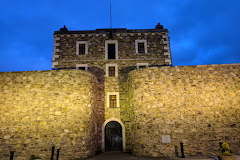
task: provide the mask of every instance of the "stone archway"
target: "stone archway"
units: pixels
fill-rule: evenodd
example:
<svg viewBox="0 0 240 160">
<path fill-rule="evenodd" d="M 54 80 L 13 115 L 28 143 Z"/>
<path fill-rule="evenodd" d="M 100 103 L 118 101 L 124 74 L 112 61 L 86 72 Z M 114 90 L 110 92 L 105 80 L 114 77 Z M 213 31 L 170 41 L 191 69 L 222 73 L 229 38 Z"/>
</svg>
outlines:
<svg viewBox="0 0 240 160">
<path fill-rule="evenodd" d="M 105 152 L 105 128 L 108 123 L 112 121 L 118 122 L 121 126 L 122 130 L 122 149 L 124 153 L 126 151 L 125 132 L 125 127 L 122 121 L 116 118 L 112 117 L 112 118 L 107 119 L 102 126 L 102 152 Z"/>
</svg>

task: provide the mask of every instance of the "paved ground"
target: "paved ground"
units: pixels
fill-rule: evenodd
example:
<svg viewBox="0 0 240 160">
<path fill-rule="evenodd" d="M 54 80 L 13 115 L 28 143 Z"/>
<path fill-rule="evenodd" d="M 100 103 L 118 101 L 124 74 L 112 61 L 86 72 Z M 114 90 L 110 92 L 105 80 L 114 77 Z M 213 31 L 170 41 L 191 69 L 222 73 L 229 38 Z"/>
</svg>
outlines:
<svg viewBox="0 0 240 160">
<path fill-rule="evenodd" d="M 116 152 L 107 152 L 100 154 L 89 158 L 85 160 L 181 160 L 179 159 L 184 160 L 217 160 L 217 158 L 215 157 L 189 157 L 183 158 L 185 159 L 175 157 L 169 158 L 157 158 L 141 157 L 137 157 L 128 153 Z"/>
</svg>

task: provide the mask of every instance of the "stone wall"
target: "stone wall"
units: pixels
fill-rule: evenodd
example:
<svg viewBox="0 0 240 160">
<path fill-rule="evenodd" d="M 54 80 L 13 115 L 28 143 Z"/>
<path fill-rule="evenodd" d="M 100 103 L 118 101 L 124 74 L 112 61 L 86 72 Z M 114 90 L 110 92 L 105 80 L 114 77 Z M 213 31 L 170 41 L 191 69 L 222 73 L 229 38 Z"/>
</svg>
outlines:
<svg viewBox="0 0 240 160">
<path fill-rule="evenodd" d="M 171 66 L 146 68 L 136 70 L 135 66 L 129 67 L 123 63 L 119 64 L 119 77 L 105 77 L 105 62 L 100 62 L 94 67 L 89 67 L 88 72 L 80 70 L 68 70 L 0 73 L 0 146 L 0 159 L 9 159 L 9 151 L 15 151 L 15 160 L 26 160 L 32 153 L 48 160 L 51 154 L 51 148 L 54 144 L 60 150 L 61 159 L 85 158 L 93 154 L 101 148 L 101 128 L 105 120 L 114 117 L 121 120 L 124 124 L 126 131 L 126 151 L 141 156 L 175 156 L 174 146 L 178 146 L 180 152 L 179 142 L 184 142 L 185 156 L 196 155 L 216 155 L 220 142 L 228 142 L 235 153 L 239 154 L 240 138 L 240 64 L 191 66 L 169 67 Z M 106 99 L 107 92 L 119 92 L 120 108 L 107 108 Z M 171 143 L 163 143 L 161 135 L 170 135 Z"/>
<path fill-rule="evenodd" d="M 104 100 L 98 95 L 103 95 L 101 88 L 101 84 L 98 82 L 93 74 L 79 70 L 70 70 L 62 71 L 44 71 L 4 73 L 0 73 L 0 133 L 0 159 L 9 159 L 9 151 L 16 151 L 14 154 L 14 159 L 19 160 L 26 160 L 33 154 L 38 155 L 44 159 L 50 159 L 51 153 L 51 148 L 54 144 L 56 148 L 60 148 L 60 155 L 61 159 L 66 159 L 83 158 L 94 154 L 99 149 L 101 141 L 101 126 L 104 121 Z"/>
<path fill-rule="evenodd" d="M 105 120 L 106 120 L 110 118 L 114 117 L 118 119 L 120 119 L 120 107 L 115 108 L 111 108 L 107 107 L 107 92 L 119 92 L 119 84 L 118 77 L 109 77 L 105 79 Z"/>
<path fill-rule="evenodd" d="M 155 65 L 172 65 L 171 59 L 170 46 L 168 34 L 168 30 L 164 29 L 160 30 L 151 29 L 149 30 L 124 30 L 124 33 L 113 33 L 111 38 L 109 36 L 109 32 L 99 33 L 96 31 L 90 31 L 87 34 L 86 31 L 72 31 L 62 32 L 56 31 L 54 35 L 53 64 L 52 68 L 57 69 L 76 68 L 76 64 L 90 64 L 91 67 L 97 67 L 96 65 L 100 64 L 103 62 L 108 63 L 112 60 L 105 59 L 105 42 L 111 40 L 117 41 L 118 54 L 118 58 L 112 61 L 116 63 L 122 63 L 126 66 L 133 66 L 132 61 L 136 63 L 145 63 L 147 62 L 153 64 L 153 60 Z M 147 53 L 136 53 L 136 47 L 135 40 L 147 40 Z M 78 41 L 86 42 L 88 47 L 87 54 L 82 55 L 78 55 L 76 52 L 77 48 L 76 45 Z M 125 33 L 130 32 L 132 33 Z M 118 31 L 118 29 L 115 30 Z"/>
<path fill-rule="evenodd" d="M 134 141 L 134 137 L 132 131 L 132 127 L 131 129 L 134 120 L 133 117 L 133 107 L 131 107 L 131 97 L 129 97 L 129 90 L 131 91 L 128 87 L 132 85 L 128 83 L 128 73 L 136 69 L 135 65 L 131 67 L 127 67 L 121 68 L 121 70 L 119 72 L 121 76 L 119 78 L 119 84 L 120 102 L 120 108 L 121 106 L 120 113 L 120 118 L 123 123 L 124 123 L 126 131 L 126 152 L 132 152 L 133 143 Z"/>
<path fill-rule="evenodd" d="M 57 50 L 56 55 L 60 56 L 53 59 L 58 60 L 94 60 L 105 59 L 105 40 L 118 40 L 118 59 L 137 59 L 142 58 L 140 59 L 155 58 L 164 58 L 162 59 L 168 58 L 168 55 L 164 55 L 164 50 L 169 50 L 169 41 L 168 32 L 164 31 L 165 32 L 159 31 L 161 32 L 153 31 L 155 32 L 133 33 L 113 33 L 113 37 L 111 38 L 106 34 L 100 34 L 92 33 L 86 34 L 82 33 L 74 34 L 54 34 L 55 41 L 54 45 Z M 88 41 L 88 54 L 84 55 L 76 55 L 76 41 Z M 144 54 L 136 54 L 135 45 L 135 40 L 147 40 L 147 47 L 148 53 Z"/>
<path fill-rule="evenodd" d="M 186 156 L 195 155 L 217 155 L 220 142 L 227 142 L 236 154 L 240 154 L 240 93 L 240 64 L 230 64 L 228 65 L 214 65 L 192 66 L 160 67 L 148 68 L 132 71 L 129 75 L 129 108 L 132 108 L 132 112 L 133 120 L 131 128 L 132 136 L 132 150 L 134 154 L 141 156 L 174 156 L 175 152 L 174 147 L 177 145 L 180 153 L 180 147 L 179 143 L 183 142 Z M 162 139 L 162 135 L 170 135 L 171 143 L 163 143 Z"/>
<path fill-rule="evenodd" d="M 158 66 L 171 65 L 171 59 L 170 46 L 168 34 L 168 30 L 161 28 L 136 30 L 118 29 L 113 29 L 112 37 L 109 35 L 110 33 L 108 29 L 104 30 L 84 31 L 69 31 L 65 28 L 60 29 L 60 31 L 55 31 L 54 36 L 53 63 L 53 69 L 75 69 L 77 65 L 87 65 L 88 71 L 96 75 L 99 81 L 105 83 L 101 89 L 105 93 L 101 95 L 103 100 L 105 101 L 105 114 L 103 114 L 106 120 L 113 117 L 122 121 L 126 127 L 126 150 L 131 152 L 132 139 L 131 128 L 132 118 L 131 114 L 132 112 L 128 102 L 128 83 L 126 82 L 128 73 L 137 68 L 137 63 L 146 63 L 150 66 Z M 118 59 L 106 59 L 105 54 L 105 42 L 111 40 L 117 41 L 118 51 Z M 107 108 L 107 96 L 108 92 L 119 92 L 120 108 Z M 135 40 L 147 40 L 147 53 L 136 54 L 136 47 Z M 116 64 L 118 68 L 118 77 L 106 77 L 106 64 Z M 86 55 L 77 55 L 76 51 L 77 49 L 76 44 L 78 41 L 87 42 L 88 50 Z"/>
<path fill-rule="evenodd" d="M 137 63 L 148 63 L 149 66 L 162 66 L 167 65 L 169 64 L 165 62 L 164 59 L 157 59 L 153 60 L 149 59 L 144 60 L 138 59 L 140 60 L 131 59 L 133 60 L 104 60 L 100 61 L 96 60 L 83 61 L 85 60 L 73 61 L 59 61 L 57 66 L 55 66 L 59 69 L 76 69 L 76 65 L 79 64 L 85 64 L 89 67 L 87 68 L 96 67 L 100 69 L 105 71 L 106 73 L 106 64 L 117 64 L 119 69 L 129 67 L 135 67 L 134 69 L 138 68 L 137 67 Z"/>
</svg>

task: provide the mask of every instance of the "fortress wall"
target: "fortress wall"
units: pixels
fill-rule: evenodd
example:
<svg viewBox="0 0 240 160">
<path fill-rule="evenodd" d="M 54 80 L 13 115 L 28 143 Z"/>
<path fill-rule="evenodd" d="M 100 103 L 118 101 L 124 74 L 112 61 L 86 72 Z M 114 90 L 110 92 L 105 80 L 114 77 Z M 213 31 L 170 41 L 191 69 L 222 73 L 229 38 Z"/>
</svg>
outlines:
<svg viewBox="0 0 240 160">
<path fill-rule="evenodd" d="M 240 64 L 229 64 L 227 65 L 213 65 L 191 66 L 184 66 L 153 68 L 146 68 L 133 71 L 129 74 L 129 88 L 130 104 L 129 108 L 133 109 L 133 123 L 131 128 L 133 133 L 133 151 L 136 155 L 145 156 L 175 156 L 175 151 L 174 147 L 177 146 L 180 153 L 180 142 L 183 142 L 186 156 L 195 155 L 213 155 L 218 154 L 219 142 L 227 142 L 236 154 L 240 154 L 240 93 Z M 171 143 L 163 143 L 162 135 L 170 135 Z"/>
<path fill-rule="evenodd" d="M 101 115 L 104 111 L 103 106 L 101 107 L 97 89 L 98 83 L 95 77 L 91 73 L 79 70 L 62 70 L 58 71 L 44 71 L 22 72 L 12 72 L 0 73 L 0 129 L 0 159 L 9 159 L 9 151 L 16 151 L 14 154 L 14 159 L 19 160 L 27 160 L 32 154 L 37 155 L 44 159 L 50 159 L 51 153 L 51 148 L 54 144 L 56 148 L 60 148 L 60 155 L 61 159 L 83 158 L 88 156 L 94 154 L 98 146 L 97 144 L 100 140 L 101 126 L 105 118 Z"/>
</svg>

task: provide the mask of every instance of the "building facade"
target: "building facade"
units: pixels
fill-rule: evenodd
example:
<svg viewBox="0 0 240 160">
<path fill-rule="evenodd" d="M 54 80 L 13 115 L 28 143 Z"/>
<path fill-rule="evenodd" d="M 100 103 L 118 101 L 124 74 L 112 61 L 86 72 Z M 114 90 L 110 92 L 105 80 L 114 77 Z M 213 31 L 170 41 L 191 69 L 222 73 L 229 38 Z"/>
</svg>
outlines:
<svg viewBox="0 0 240 160">
<path fill-rule="evenodd" d="M 170 46 L 168 34 L 168 30 L 163 28 L 163 26 L 158 23 L 155 27 L 155 29 L 143 29 L 129 30 L 125 28 L 113 29 L 99 29 L 87 31 L 69 31 L 65 26 L 58 31 L 54 31 L 54 45 L 52 66 L 53 70 L 68 69 L 74 69 L 87 71 L 92 73 L 97 76 L 99 81 L 103 83 L 100 94 L 104 100 L 104 114 L 105 120 L 114 119 L 121 124 L 120 128 L 125 128 L 124 124 L 121 119 L 121 110 L 126 102 L 126 90 L 122 90 L 124 83 L 121 82 L 124 77 L 131 71 L 137 69 L 148 67 L 171 66 L 172 62 L 171 57 Z M 102 129 L 102 141 L 101 150 L 104 151 L 106 146 L 105 128 L 106 122 Z M 122 139 L 123 141 L 119 148 L 121 150 L 126 151 L 126 132 L 122 130 Z"/>
<path fill-rule="evenodd" d="M 52 71 L 8 72 L 0 73 L 0 105 L 1 109 L 0 114 L 1 121 L 0 130 L 1 135 L 0 140 L 1 145 L 0 154 L 0 159 L 8 159 L 9 151 L 13 151 L 17 160 L 27 159 L 32 154 L 38 155 L 44 159 L 48 159 L 51 155 L 51 147 L 54 146 L 60 150 L 60 156 L 61 160 L 85 158 L 100 152 L 117 151 L 129 152 L 139 156 L 161 157 L 175 156 L 176 146 L 180 150 L 180 142 L 184 145 L 185 156 L 208 155 L 214 155 L 218 153 L 219 142 L 228 142 L 235 153 L 239 155 L 240 141 L 240 64 L 207 65 L 193 66 L 172 66 L 172 62 L 168 32 L 162 25 L 158 24 L 154 29 L 143 29 L 129 30 L 124 28 L 114 29 L 98 29 L 90 31 L 69 31 L 65 26 L 58 31 L 54 31 L 54 43 L 52 67 Z"/>
</svg>

